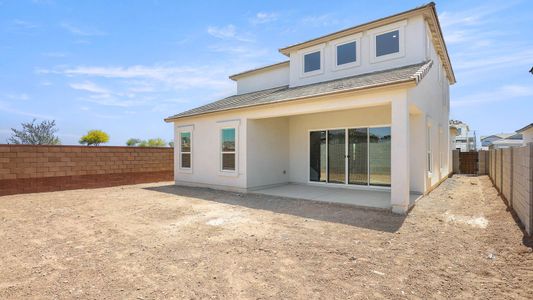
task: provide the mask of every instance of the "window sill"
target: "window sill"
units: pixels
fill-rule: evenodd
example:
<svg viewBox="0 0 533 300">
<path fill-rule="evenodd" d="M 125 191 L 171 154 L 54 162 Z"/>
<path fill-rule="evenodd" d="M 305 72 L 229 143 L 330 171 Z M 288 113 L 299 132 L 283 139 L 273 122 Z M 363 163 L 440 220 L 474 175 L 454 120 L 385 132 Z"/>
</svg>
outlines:
<svg viewBox="0 0 533 300">
<path fill-rule="evenodd" d="M 220 176 L 235 177 L 239 176 L 239 173 L 236 171 L 228 171 L 220 170 L 219 173 Z"/>
<path fill-rule="evenodd" d="M 178 172 L 181 173 L 192 174 L 193 172 L 192 168 L 178 168 Z"/>
</svg>

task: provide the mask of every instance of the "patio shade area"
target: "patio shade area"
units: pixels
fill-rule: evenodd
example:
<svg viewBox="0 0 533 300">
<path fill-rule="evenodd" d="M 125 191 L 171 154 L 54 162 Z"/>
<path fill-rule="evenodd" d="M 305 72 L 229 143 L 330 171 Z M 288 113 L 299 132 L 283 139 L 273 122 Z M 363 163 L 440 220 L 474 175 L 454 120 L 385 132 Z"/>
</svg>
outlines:
<svg viewBox="0 0 533 300">
<path fill-rule="evenodd" d="M 323 202 L 344 204 L 366 208 L 381 209 L 387 210 L 391 208 L 391 195 L 390 190 L 371 190 L 335 187 L 306 185 L 304 184 L 288 184 L 252 191 L 255 193 L 274 196 L 310 200 Z M 410 193 L 410 207 L 414 204 L 416 200 L 423 195 L 415 193 Z"/>
</svg>

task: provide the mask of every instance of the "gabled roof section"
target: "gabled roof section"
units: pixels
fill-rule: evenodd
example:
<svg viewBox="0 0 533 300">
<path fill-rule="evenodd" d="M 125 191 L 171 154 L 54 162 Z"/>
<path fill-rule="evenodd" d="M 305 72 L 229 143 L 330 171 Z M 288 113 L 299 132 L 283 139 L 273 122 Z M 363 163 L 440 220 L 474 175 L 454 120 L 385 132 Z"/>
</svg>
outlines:
<svg viewBox="0 0 533 300">
<path fill-rule="evenodd" d="M 531 128 L 533 128 L 533 123 L 529 123 L 531 124 L 527 125 L 524 127 L 516 131 L 518 133 L 520 133 L 527 130 Z"/>
<path fill-rule="evenodd" d="M 380 87 L 412 82 L 416 84 L 423 79 L 433 64 L 432 60 L 422 63 L 381 71 L 369 73 L 328 81 L 290 88 L 285 86 L 249 93 L 231 96 L 169 117 L 164 120 L 169 123 L 177 119 L 211 113 L 251 107 L 263 105 L 273 104 L 339 93 Z"/>
<path fill-rule="evenodd" d="M 260 67 L 242 72 L 229 76 L 229 80 L 230 79 L 235 81 L 245 76 L 247 76 L 267 71 L 273 70 L 278 68 L 287 67 L 289 66 L 289 60 L 288 60 L 281 62 L 261 67 Z"/>
<path fill-rule="evenodd" d="M 417 15 L 423 15 L 429 26 L 435 49 L 444 65 L 449 80 L 453 85 L 456 81 L 456 80 L 441 29 L 434 2 L 431 2 L 425 5 L 396 14 L 352 27 L 300 43 L 295 44 L 279 49 L 282 54 L 289 56 L 290 52 L 306 48 L 357 33 L 403 20 L 409 17 Z"/>
</svg>

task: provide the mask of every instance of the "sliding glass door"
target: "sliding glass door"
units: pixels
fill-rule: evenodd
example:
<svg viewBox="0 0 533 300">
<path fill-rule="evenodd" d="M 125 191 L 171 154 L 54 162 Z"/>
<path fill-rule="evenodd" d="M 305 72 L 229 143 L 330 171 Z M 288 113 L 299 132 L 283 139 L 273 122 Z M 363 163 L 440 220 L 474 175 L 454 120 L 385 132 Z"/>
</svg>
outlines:
<svg viewBox="0 0 533 300">
<path fill-rule="evenodd" d="M 390 186 L 391 182 L 390 173 L 391 175 L 391 132 L 390 127 L 382 127 L 378 128 L 369 128 L 369 179 L 370 185 L 383 186 Z"/>
<path fill-rule="evenodd" d="M 367 185 L 368 183 L 368 128 L 358 128 L 356 129 L 348 129 L 348 184 Z"/>
<path fill-rule="evenodd" d="M 311 131 L 309 137 L 309 181 L 316 182 L 370 186 L 390 186 L 391 140 L 390 127 L 374 127 L 370 128 L 353 128 Z"/>
<path fill-rule="evenodd" d="M 310 133 L 310 145 L 309 149 L 310 153 L 310 175 L 310 181 L 319 182 L 326 182 L 327 174 L 327 166 L 326 131 L 314 131 Z"/>
<path fill-rule="evenodd" d="M 344 129 L 338 130 L 328 130 L 328 183 L 345 183 L 346 171 L 345 173 L 346 167 L 345 163 L 346 153 L 346 133 Z"/>
</svg>

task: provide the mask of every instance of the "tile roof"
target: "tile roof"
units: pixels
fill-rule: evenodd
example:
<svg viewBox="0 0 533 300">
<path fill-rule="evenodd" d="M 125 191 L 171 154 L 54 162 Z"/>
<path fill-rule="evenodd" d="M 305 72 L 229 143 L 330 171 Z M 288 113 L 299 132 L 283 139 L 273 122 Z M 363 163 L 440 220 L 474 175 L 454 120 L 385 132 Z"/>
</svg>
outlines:
<svg viewBox="0 0 533 300">
<path fill-rule="evenodd" d="M 285 86 L 274 88 L 243 94 L 235 95 L 201 106 L 166 118 L 165 121 L 170 122 L 176 119 L 204 114 L 229 110 L 283 102 L 305 98 L 313 97 L 341 92 L 364 89 L 413 81 L 417 83 L 422 79 L 432 66 L 432 60 L 421 63 L 382 71 L 369 73 L 328 81 L 290 88 Z"/>
</svg>

